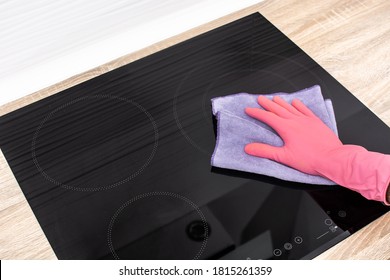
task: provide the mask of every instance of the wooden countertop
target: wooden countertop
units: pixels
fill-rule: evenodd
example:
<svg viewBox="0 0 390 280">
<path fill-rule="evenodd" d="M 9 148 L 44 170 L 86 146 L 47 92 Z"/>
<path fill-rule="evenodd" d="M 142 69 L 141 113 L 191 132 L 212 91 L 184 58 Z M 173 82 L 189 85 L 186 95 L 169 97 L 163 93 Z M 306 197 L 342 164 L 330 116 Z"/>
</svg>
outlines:
<svg viewBox="0 0 390 280">
<path fill-rule="evenodd" d="M 390 2 L 386 0 L 341 0 L 318 1 L 314 0 L 289 0 L 279 1 L 269 0 L 234 13 L 204 25 L 108 63 L 0 107 L 0 116 L 87 80 L 123 65 L 247 15 L 258 11 L 262 14 L 323 67 L 390 127 L 390 50 Z M 55 259 L 56 257 L 25 198 L 0 150 L 0 259 Z M 353 235 L 316 258 L 317 259 L 390 259 L 390 212 L 383 216 Z"/>
</svg>

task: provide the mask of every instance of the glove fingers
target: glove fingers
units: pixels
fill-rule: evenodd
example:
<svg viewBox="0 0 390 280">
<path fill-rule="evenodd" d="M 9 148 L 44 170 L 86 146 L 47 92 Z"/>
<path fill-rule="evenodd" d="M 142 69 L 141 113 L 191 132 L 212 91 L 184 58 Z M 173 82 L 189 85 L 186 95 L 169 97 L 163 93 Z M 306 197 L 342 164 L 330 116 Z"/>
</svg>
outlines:
<svg viewBox="0 0 390 280">
<path fill-rule="evenodd" d="M 275 96 L 274 98 L 273 96 L 273 101 L 281 106 L 291 113 L 298 116 L 302 116 L 302 113 L 299 111 L 294 107 L 279 96 Z"/>
<path fill-rule="evenodd" d="M 317 117 L 311 110 L 298 99 L 294 99 L 292 102 L 292 106 L 293 106 L 299 111 L 303 114 L 310 117 Z"/>
<path fill-rule="evenodd" d="M 250 155 L 269 159 L 280 162 L 283 154 L 283 150 L 281 147 L 277 147 L 261 143 L 250 143 L 245 146 L 245 152 Z"/>
<path fill-rule="evenodd" d="M 259 108 L 246 108 L 245 111 L 245 113 L 254 118 L 260 121 L 265 123 L 277 131 L 278 126 L 278 122 L 280 125 L 280 119 L 278 116 L 271 112 L 269 112 Z"/>
<path fill-rule="evenodd" d="M 259 96 L 258 98 L 258 102 L 262 107 L 278 116 L 283 117 L 281 118 L 286 118 L 292 115 L 291 114 L 291 113 L 283 107 L 264 96 Z"/>
</svg>

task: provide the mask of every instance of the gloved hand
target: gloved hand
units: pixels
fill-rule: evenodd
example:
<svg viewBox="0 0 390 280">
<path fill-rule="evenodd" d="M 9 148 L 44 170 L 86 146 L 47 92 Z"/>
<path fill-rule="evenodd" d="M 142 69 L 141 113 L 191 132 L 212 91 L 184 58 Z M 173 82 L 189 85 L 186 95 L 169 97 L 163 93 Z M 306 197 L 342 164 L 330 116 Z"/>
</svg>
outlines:
<svg viewBox="0 0 390 280">
<path fill-rule="evenodd" d="M 364 147 L 353 145 L 344 145 L 333 131 L 329 128 L 308 108 L 299 99 L 294 99 L 291 105 L 277 95 L 271 100 L 263 96 L 259 96 L 258 102 L 265 110 L 258 108 L 246 108 L 245 112 L 250 116 L 272 127 L 280 136 L 284 142 L 284 146 L 276 147 L 261 143 L 251 143 L 245 146 L 245 152 L 251 155 L 270 159 L 286 165 L 308 174 L 323 176 L 341 185 L 358 192 L 368 199 L 381 201 L 390 205 L 386 198 L 386 191 L 390 182 L 390 155 L 367 151 Z"/>
</svg>

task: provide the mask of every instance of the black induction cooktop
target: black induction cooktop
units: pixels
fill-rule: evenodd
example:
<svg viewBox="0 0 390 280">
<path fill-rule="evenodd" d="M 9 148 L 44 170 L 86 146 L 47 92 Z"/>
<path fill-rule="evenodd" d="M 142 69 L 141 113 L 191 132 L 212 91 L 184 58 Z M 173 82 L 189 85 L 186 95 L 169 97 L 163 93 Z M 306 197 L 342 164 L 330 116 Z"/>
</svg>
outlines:
<svg viewBox="0 0 390 280">
<path fill-rule="evenodd" d="M 390 129 L 320 66 L 262 16 L 256 13 L 114 70 L 8 114 L 0 118 L 0 146 L 20 186 L 54 251 L 59 259 L 298 259 L 314 257 L 385 213 L 388 209 L 380 203 L 366 200 L 358 194 L 338 186 L 323 186 L 289 182 L 265 176 L 210 167 L 210 159 L 215 143 L 215 121 L 212 117 L 210 99 L 239 92 L 259 93 L 292 92 L 317 84 L 321 86 L 324 97 L 333 101 L 340 137 L 344 143 L 358 144 L 374 151 L 390 153 Z"/>
</svg>

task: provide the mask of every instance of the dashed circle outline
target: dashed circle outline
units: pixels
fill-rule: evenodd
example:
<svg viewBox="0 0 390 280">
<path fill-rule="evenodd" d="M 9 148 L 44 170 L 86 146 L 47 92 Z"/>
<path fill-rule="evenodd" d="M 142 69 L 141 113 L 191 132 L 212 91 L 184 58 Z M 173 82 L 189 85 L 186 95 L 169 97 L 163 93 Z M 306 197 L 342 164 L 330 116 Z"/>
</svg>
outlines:
<svg viewBox="0 0 390 280">
<path fill-rule="evenodd" d="M 207 245 L 208 237 L 208 224 L 206 219 L 204 215 L 198 206 L 193 202 L 189 199 L 181 195 L 174 193 L 170 192 L 158 191 L 153 191 L 155 192 L 150 192 L 138 195 L 129 200 L 123 204 L 118 209 L 113 216 L 110 221 L 107 234 L 107 239 L 109 248 L 111 252 L 115 259 L 119 260 L 120 259 L 115 250 L 112 240 L 112 232 L 115 221 L 123 210 L 131 204 L 140 199 L 146 198 L 152 196 L 167 196 L 183 200 L 196 210 L 201 219 L 203 223 L 205 233 L 205 237 L 202 243 L 201 247 L 193 259 L 193 260 L 197 260 L 201 255 L 204 251 Z"/>
<path fill-rule="evenodd" d="M 213 57 L 202 61 L 198 63 L 198 66 L 196 66 L 186 74 L 177 87 L 174 95 L 173 102 L 173 113 L 176 124 L 180 132 L 189 143 L 198 150 L 207 155 L 210 155 L 210 153 L 206 151 L 196 143 L 188 136 L 181 123 L 178 115 L 177 108 L 177 100 L 181 89 L 185 82 L 191 74 L 197 70 L 202 67 L 202 62 L 206 61 L 210 61 L 214 59 L 226 57 L 243 54 L 249 54 L 251 55 L 256 54 L 260 54 L 265 55 L 271 57 L 277 57 L 283 60 L 287 60 L 310 73 L 317 81 L 320 81 L 329 93 L 329 89 L 324 81 L 309 69 L 305 66 L 287 57 L 281 55 L 268 52 L 260 52 L 250 50 L 252 51 L 235 52 L 213 56 Z M 251 68 L 256 69 L 258 68 Z M 246 69 L 252 69 L 248 68 Z"/>
<path fill-rule="evenodd" d="M 45 116 L 36 130 L 33 136 L 31 147 L 31 151 L 32 159 L 36 168 L 45 179 L 54 184 L 63 188 L 70 190 L 88 192 L 101 191 L 111 189 L 129 181 L 143 172 L 145 168 L 149 165 L 153 158 L 157 150 L 158 144 L 159 135 L 157 125 L 150 113 L 143 107 L 139 104 L 132 100 L 121 97 L 101 94 L 99 95 L 87 96 L 74 99 L 58 107 Z M 95 187 L 91 188 L 81 187 L 74 186 L 62 183 L 51 177 L 44 171 L 40 165 L 36 155 L 36 145 L 39 133 L 42 129 L 47 121 L 56 113 L 69 106 L 81 101 L 87 100 L 89 99 L 110 99 L 122 101 L 127 103 L 136 107 L 144 113 L 148 118 L 153 125 L 154 133 L 154 143 L 153 148 L 151 153 L 144 164 L 136 171 L 129 176 L 121 180 L 106 186 Z"/>
</svg>

